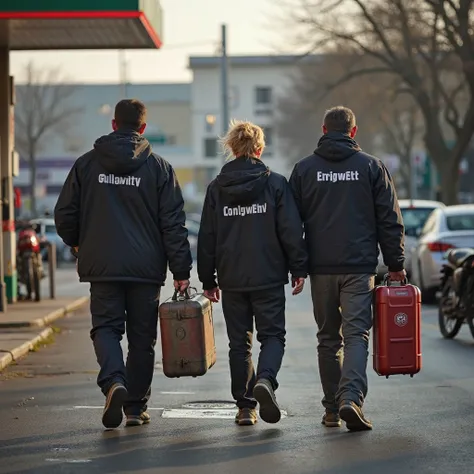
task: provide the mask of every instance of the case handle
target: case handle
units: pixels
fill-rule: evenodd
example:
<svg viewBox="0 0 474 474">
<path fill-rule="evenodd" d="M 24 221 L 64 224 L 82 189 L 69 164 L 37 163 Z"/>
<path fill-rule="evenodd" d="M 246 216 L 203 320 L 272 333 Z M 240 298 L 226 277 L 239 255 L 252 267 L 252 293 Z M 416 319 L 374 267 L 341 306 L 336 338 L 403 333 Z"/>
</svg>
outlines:
<svg viewBox="0 0 474 474">
<path fill-rule="evenodd" d="M 384 285 L 389 286 L 391 286 L 391 281 L 389 277 L 389 273 L 385 273 L 383 281 Z M 398 282 L 400 285 L 401 286 L 407 285 L 408 283 L 408 279 L 406 276 L 405 278 L 402 282 Z"/>
<path fill-rule="evenodd" d="M 196 288 L 192 287 L 188 287 L 183 293 L 180 293 L 178 289 L 175 289 L 172 299 L 172 301 L 176 302 L 177 301 L 181 301 L 191 299 L 191 297 L 198 293 L 197 292 Z M 192 290 L 190 289 L 194 290 L 194 294 L 192 295 L 191 295 L 189 290 Z"/>
</svg>

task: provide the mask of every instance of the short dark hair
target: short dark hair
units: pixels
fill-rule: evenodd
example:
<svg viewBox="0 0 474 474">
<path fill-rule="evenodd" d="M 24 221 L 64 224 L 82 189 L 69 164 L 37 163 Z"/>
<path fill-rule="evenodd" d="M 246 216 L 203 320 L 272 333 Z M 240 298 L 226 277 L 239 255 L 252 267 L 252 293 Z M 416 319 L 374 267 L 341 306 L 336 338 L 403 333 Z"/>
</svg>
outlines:
<svg viewBox="0 0 474 474">
<path fill-rule="evenodd" d="M 146 105 L 137 99 L 124 99 L 117 103 L 115 109 L 114 118 L 118 128 L 129 128 L 137 131 L 146 123 L 147 113 Z"/>
<path fill-rule="evenodd" d="M 346 107 L 342 106 L 336 106 L 326 111 L 323 123 L 326 128 L 329 132 L 336 132 L 349 133 L 356 125 L 356 118 L 354 112 L 350 109 Z"/>
</svg>

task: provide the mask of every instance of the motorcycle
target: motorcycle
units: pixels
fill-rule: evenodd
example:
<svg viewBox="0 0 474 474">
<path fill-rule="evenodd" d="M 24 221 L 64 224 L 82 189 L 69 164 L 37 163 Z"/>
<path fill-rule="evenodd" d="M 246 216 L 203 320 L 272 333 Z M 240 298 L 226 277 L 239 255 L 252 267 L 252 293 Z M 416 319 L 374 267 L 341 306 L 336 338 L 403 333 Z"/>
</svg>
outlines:
<svg viewBox="0 0 474 474">
<path fill-rule="evenodd" d="M 18 284 L 23 284 L 26 288 L 26 300 L 33 300 L 32 294 L 34 294 L 34 301 L 41 301 L 41 292 L 40 283 L 41 279 L 45 277 L 43 269 L 41 253 L 42 245 L 38 236 L 31 226 L 27 226 L 21 229 L 18 236 L 17 251 Z M 17 292 L 20 296 L 20 291 Z"/>
<path fill-rule="evenodd" d="M 445 256 L 447 261 L 443 266 L 441 271 L 443 275 L 441 281 L 441 288 L 439 304 L 439 325 L 442 335 L 446 338 L 450 339 L 455 337 L 458 333 L 463 323 L 466 322 L 474 338 L 474 249 L 470 248 L 450 249 Z"/>
</svg>

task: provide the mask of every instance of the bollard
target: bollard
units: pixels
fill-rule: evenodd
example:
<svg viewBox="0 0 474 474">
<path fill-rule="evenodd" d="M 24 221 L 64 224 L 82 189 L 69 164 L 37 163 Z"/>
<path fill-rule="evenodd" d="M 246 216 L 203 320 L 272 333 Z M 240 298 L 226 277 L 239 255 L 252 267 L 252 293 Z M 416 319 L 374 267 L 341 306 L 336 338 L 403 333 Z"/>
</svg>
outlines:
<svg viewBox="0 0 474 474">
<path fill-rule="evenodd" d="M 48 244 L 48 255 L 49 273 L 50 299 L 55 299 L 55 284 L 56 262 L 57 258 L 56 251 L 56 246 L 54 242 Z"/>
</svg>

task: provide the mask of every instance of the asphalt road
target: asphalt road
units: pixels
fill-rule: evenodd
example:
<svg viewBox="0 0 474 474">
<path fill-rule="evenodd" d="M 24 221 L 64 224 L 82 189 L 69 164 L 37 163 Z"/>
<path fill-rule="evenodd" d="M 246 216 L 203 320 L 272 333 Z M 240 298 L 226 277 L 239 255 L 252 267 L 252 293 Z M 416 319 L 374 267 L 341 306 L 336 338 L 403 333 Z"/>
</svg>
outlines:
<svg viewBox="0 0 474 474">
<path fill-rule="evenodd" d="M 10 368 L 0 381 L 0 472 L 32 474 L 71 473 L 138 473 L 199 474 L 218 473 L 301 474 L 324 473 L 330 474 L 473 473 L 474 385 L 473 367 L 474 341 L 465 327 L 455 341 L 446 341 L 439 336 L 434 308 L 425 307 L 423 314 L 423 371 L 413 379 L 400 376 L 387 379 L 379 377 L 373 372 L 370 359 L 370 390 L 365 413 L 374 421 L 374 431 L 362 433 L 348 433 L 345 428 L 327 429 L 320 424 L 322 409 L 320 402 L 322 395 L 318 380 L 315 341 L 316 330 L 310 310 L 310 293 L 307 288 L 299 298 L 288 296 L 288 344 L 280 379 L 279 402 L 288 415 L 277 425 L 267 425 L 261 421 L 254 427 L 238 427 L 233 424 L 227 360 L 227 343 L 220 307 L 216 307 L 215 316 L 218 362 L 205 377 L 193 379 L 166 379 L 157 363 L 151 406 L 152 424 L 142 427 L 104 431 L 101 425 L 102 396 L 95 384 L 97 367 L 89 338 L 89 317 L 86 310 L 62 321 L 56 341 Z M 194 403 L 223 403 L 220 413 L 229 418 L 215 418 L 215 411 L 193 411 Z M 157 346 L 158 362 L 161 357 L 161 348 Z"/>
</svg>

